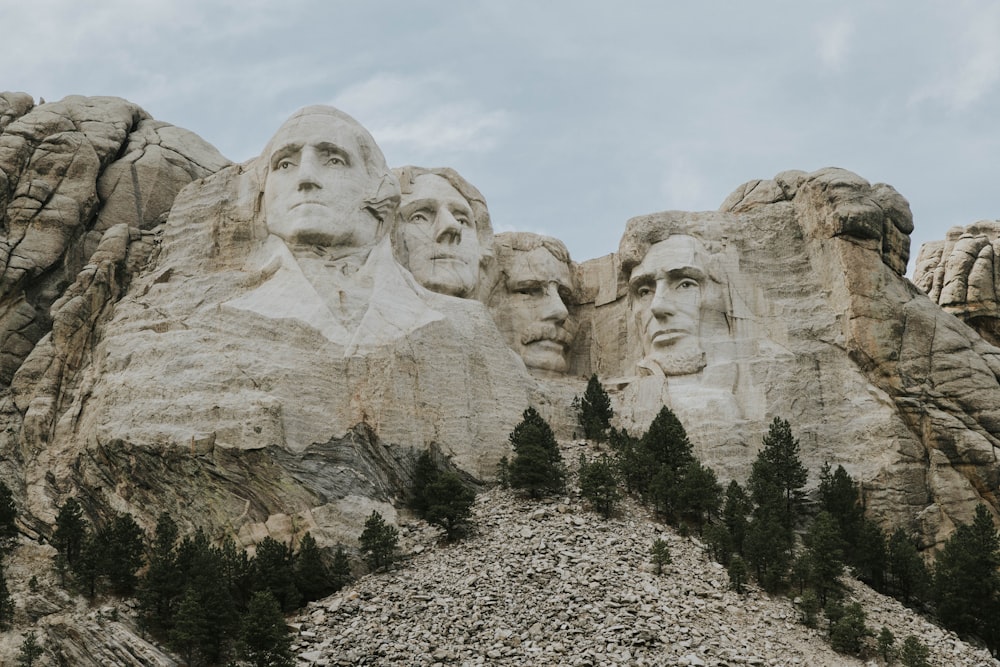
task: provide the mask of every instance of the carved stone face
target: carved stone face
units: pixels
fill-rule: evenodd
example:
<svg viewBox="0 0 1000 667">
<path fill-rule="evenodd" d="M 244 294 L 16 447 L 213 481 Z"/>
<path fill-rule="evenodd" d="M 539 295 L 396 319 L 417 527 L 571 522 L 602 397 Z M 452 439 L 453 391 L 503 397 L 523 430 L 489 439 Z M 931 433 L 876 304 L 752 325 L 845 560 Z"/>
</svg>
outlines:
<svg viewBox="0 0 1000 667">
<path fill-rule="evenodd" d="M 572 291 L 572 280 L 569 266 L 555 257 L 545 247 L 538 247 L 530 251 L 513 252 L 503 270 L 506 277 L 505 285 L 500 288 L 502 293 L 492 306 L 494 318 L 509 344 L 521 357 L 527 367 L 546 371 L 565 372 L 567 368 L 566 354 L 573 337 L 566 327 L 568 314 L 566 303 Z"/>
<path fill-rule="evenodd" d="M 268 230 L 287 242 L 360 249 L 373 247 L 379 235 L 379 223 L 364 206 L 365 197 L 373 191 L 373 183 L 363 163 L 356 128 L 339 118 L 319 113 L 294 117 L 283 125 L 269 143 L 268 170 L 264 188 L 264 206 Z"/>
<path fill-rule="evenodd" d="M 469 297 L 478 286 L 481 251 L 472 208 L 466 200 L 445 178 L 432 174 L 422 174 L 415 179 L 410 193 L 404 194 L 401 203 L 396 242 L 402 244 L 409 269 L 422 285 L 433 291 L 460 297 Z"/>
<path fill-rule="evenodd" d="M 644 361 L 657 364 L 666 376 L 694 374 L 705 366 L 705 357 L 699 339 L 703 293 L 708 278 L 706 265 L 702 258 L 707 254 L 699 240 L 685 235 L 674 235 L 650 247 L 643 259 L 631 272 L 629 286 L 632 311 L 639 329 Z"/>
</svg>

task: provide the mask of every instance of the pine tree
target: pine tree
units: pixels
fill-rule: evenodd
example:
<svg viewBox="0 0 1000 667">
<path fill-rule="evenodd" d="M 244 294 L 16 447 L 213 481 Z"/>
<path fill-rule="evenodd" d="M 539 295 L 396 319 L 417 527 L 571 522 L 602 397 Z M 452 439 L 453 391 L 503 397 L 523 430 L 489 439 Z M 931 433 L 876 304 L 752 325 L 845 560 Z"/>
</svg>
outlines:
<svg viewBox="0 0 1000 667">
<path fill-rule="evenodd" d="M 865 638 L 874 634 L 866 625 L 866 615 L 860 604 L 855 602 L 843 607 L 839 614 L 835 614 L 836 620 L 831 617 L 830 634 L 830 642 L 833 649 L 839 652 L 856 655 L 860 654 L 863 647 Z"/>
<path fill-rule="evenodd" d="M 914 599 L 920 599 L 924 597 L 929 578 L 926 566 L 914 543 L 902 528 L 898 528 L 889 539 L 887 550 L 887 575 L 890 592 L 905 604 Z"/>
<path fill-rule="evenodd" d="M 174 625 L 170 632 L 170 639 L 173 647 L 183 655 L 187 664 L 194 665 L 196 657 L 203 657 L 207 660 L 206 654 L 213 642 L 213 636 L 219 631 L 212 624 L 201 595 L 192 586 L 188 586 L 180 602 L 174 621 Z"/>
<path fill-rule="evenodd" d="M 9 590 L 4 569 L 2 562 L 0 562 L 0 628 L 4 629 L 10 627 L 13 620 L 14 610 L 14 603 Z"/>
<path fill-rule="evenodd" d="M 678 498 L 683 472 L 694 459 L 692 446 L 681 423 L 670 409 L 664 406 L 653 420 L 647 432 L 639 441 L 639 455 L 634 463 L 646 471 L 644 476 L 641 470 L 637 474 L 641 484 L 640 492 L 653 503 L 654 509 L 669 520 L 673 520 L 679 511 Z"/>
<path fill-rule="evenodd" d="M 144 534 L 130 514 L 117 514 L 107 527 L 99 531 L 97 538 L 98 546 L 101 551 L 100 572 L 107 576 L 115 593 L 122 595 L 130 595 L 135 589 L 137 580 L 136 571 L 143 565 L 143 544 Z"/>
<path fill-rule="evenodd" d="M 174 626 L 170 636 L 175 646 L 183 645 L 209 663 L 217 662 L 225 655 L 238 627 L 238 612 L 232 589 L 238 584 L 233 577 L 234 566 L 230 559 L 237 559 L 231 548 L 216 549 L 212 547 L 204 533 L 199 529 L 194 535 L 185 537 L 177 548 L 177 561 L 184 589 L 174 620 Z M 249 575 L 241 583 L 249 589 Z"/>
<path fill-rule="evenodd" d="M 388 568 L 394 560 L 394 555 L 398 542 L 398 529 L 386 523 L 380 513 L 373 511 L 366 521 L 364 529 L 359 539 L 362 554 L 373 571 L 383 567 Z"/>
<path fill-rule="evenodd" d="M 773 513 L 785 528 L 791 531 L 800 515 L 804 494 L 802 490 L 806 484 L 808 472 L 799 460 L 799 441 L 793 437 L 789 423 L 776 416 L 763 439 L 763 447 L 753 463 L 748 483 L 753 501 L 757 506 L 756 514 Z"/>
<path fill-rule="evenodd" d="M 755 571 L 757 580 L 769 592 L 776 592 L 781 588 L 792 558 L 793 534 L 781 524 L 777 518 L 769 514 L 754 519 L 748 528 L 744 546 L 746 559 Z"/>
<path fill-rule="evenodd" d="M 840 528 L 835 518 L 828 511 L 821 511 L 810 527 L 805 539 L 811 565 L 810 581 L 820 599 L 821 603 L 825 605 L 831 593 L 839 590 L 838 578 L 843 573 L 845 543 L 841 536 Z"/>
<path fill-rule="evenodd" d="M 888 666 L 894 658 L 896 653 L 894 648 L 895 642 L 895 637 L 889 628 L 883 626 L 876 638 L 877 646 L 877 653 Z"/>
<path fill-rule="evenodd" d="M 651 549 L 651 561 L 656 567 L 656 575 L 662 574 L 663 566 L 672 562 L 671 556 L 669 550 L 669 546 L 665 540 L 658 538 L 653 542 Z"/>
<path fill-rule="evenodd" d="M 77 587 L 91 600 L 96 596 L 98 581 L 102 573 L 106 570 L 104 562 L 105 558 L 105 553 L 102 542 L 97 534 L 92 531 L 88 530 L 84 533 L 83 543 L 72 567 L 74 581 Z"/>
<path fill-rule="evenodd" d="M 53 535 L 53 546 L 57 549 L 60 571 L 63 576 L 67 567 L 72 569 L 81 551 L 86 531 L 86 524 L 83 518 L 83 511 L 76 499 L 71 497 L 61 506 L 56 519 L 56 528 Z"/>
<path fill-rule="evenodd" d="M 425 493 L 427 508 L 425 516 L 427 521 L 444 529 L 447 542 L 453 541 L 464 534 L 470 525 L 475 494 L 474 489 L 464 483 L 457 473 L 449 470 L 440 473 L 426 486 Z"/>
<path fill-rule="evenodd" d="M 930 655 L 929 650 L 918 637 L 909 634 L 905 639 L 902 645 L 899 656 L 901 662 L 904 667 L 930 667 L 929 659 Z"/>
<path fill-rule="evenodd" d="M 509 436 L 515 455 L 510 465 L 510 486 L 525 490 L 535 499 L 544 495 L 561 492 L 564 488 L 565 470 L 556 439 L 549 425 L 533 408 L 529 407 L 523 412 L 523 419 Z"/>
<path fill-rule="evenodd" d="M 859 531 L 857 544 L 849 551 L 850 557 L 848 562 L 854 569 L 857 577 L 878 591 L 882 592 L 886 591 L 886 572 L 888 565 L 887 543 L 885 534 L 878 525 L 867 519 L 863 519 Z"/>
<path fill-rule="evenodd" d="M 307 531 L 300 541 L 299 547 L 294 559 L 294 581 L 304 603 L 320 599 L 331 591 L 330 575 L 315 539 Z"/>
<path fill-rule="evenodd" d="M 17 513 L 13 498 L 13 494 L 6 484 L 0 481 L 0 559 L 11 548 L 18 533 L 16 522 Z"/>
<path fill-rule="evenodd" d="M 588 463 L 581 454 L 581 463 L 579 469 L 579 480 L 581 493 L 596 511 L 606 519 L 610 518 L 615 506 L 620 498 L 615 464 L 606 455 L 602 455 L 600 459 Z"/>
<path fill-rule="evenodd" d="M 733 555 L 730 560 L 727 569 L 727 573 L 729 577 L 731 586 L 736 593 L 742 594 L 748 575 L 748 569 L 744 560 L 738 555 Z"/>
<path fill-rule="evenodd" d="M 428 506 L 428 501 L 426 497 L 426 488 L 437 478 L 440 473 L 439 469 L 429 451 L 423 451 L 417 459 L 410 488 L 409 506 L 421 517 L 426 517 Z"/>
<path fill-rule="evenodd" d="M 840 464 L 832 473 L 829 464 L 825 463 L 821 469 L 818 496 L 820 509 L 828 513 L 837 523 L 846 547 L 849 551 L 854 551 L 859 541 L 864 515 L 861 499 L 860 487 Z"/>
<path fill-rule="evenodd" d="M 334 554 L 333 560 L 330 571 L 332 592 L 339 591 L 352 581 L 352 576 L 350 564 L 347 554 L 342 546 L 338 546 Z"/>
<path fill-rule="evenodd" d="M 592 374 L 582 399 L 574 398 L 573 404 L 576 409 L 578 422 L 582 429 L 585 438 L 602 442 L 606 438 L 613 412 L 609 396 L 600 382 L 597 375 Z"/>
<path fill-rule="evenodd" d="M 290 545 L 285 545 L 267 535 L 256 547 L 256 553 L 252 563 L 254 585 L 254 591 L 269 591 L 280 604 L 282 611 L 288 612 L 298 607 L 301 600 L 299 592 L 295 585 L 295 576 L 293 570 L 293 551 Z"/>
<path fill-rule="evenodd" d="M 43 655 L 43 648 L 38 644 L 35 632 L 31 630 L 24 638 L 21 644 L 17 659 L 17 663 L 19 667 L 33 667 L 37 659 Z"/>
<path fill-rule="evenodd" d="M 182 580 L 177 561 L 176 545 L 178 537 L 178 528 L 170 516 L 164 512 L 159 516 L 150 553 L 148 559 L 148 567 L 140 583 L 139 590 L 140 605 L 144 621 L 147 627 L 159 634 L 169 631 L 182 591 Z"/>
<path fill-rule="evenodd" d="M 978 505 L 972 524 L 959 526 L 946 543 L 935 561 L 934 574 L 935 598 L 939 617 L 945 625 L 959 633 L 973 634 L 981 638 L 995 652 L 1000 646 L 996 623 L 1000 610 L 1000 536 L 995 529 L 991 515 L 984 505 Z"/>
<path fill-rule="evenodd" d="M 263 590 L 254 593 L 249 603 L 247 611 L 242 620 L 240 651 L 241 657 L 255 667 L 293 667 L 294 661 L 291 650 L 291 641 L 279 603 L 269 591 Z"/>
<path fill-rule="evenodd" d="M 675 496 L 676 511 L 683 520 L 696 527 L 700 535 L 705 523 L 717 516 L 720 508 L 722 491 L 714 471 L 709 467 L 702 465 L 698 460 L 691 460 L 682 471 L 677 486 Z"/>
</svg>

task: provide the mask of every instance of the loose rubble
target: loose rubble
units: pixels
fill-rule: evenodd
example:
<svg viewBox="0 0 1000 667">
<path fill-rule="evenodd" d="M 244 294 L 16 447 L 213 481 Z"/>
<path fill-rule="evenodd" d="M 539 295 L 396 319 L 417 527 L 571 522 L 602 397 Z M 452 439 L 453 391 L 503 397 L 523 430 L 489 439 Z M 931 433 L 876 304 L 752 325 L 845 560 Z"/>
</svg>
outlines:
<svg viewBox="0 0 1000 667">
<path fill-rule="evenodd" d="M 752 586 L 743 596 L 730 590 L 726 570 L 710 559 L 698 539 L 681 537 L 632 501 L 623 503 L 617 516 L 605 522 L 574 496 L 539 502 L 522 499 L 512 492 L 495 489 L 480 494 L 475 507 L 477 536 L 456 545 L 437 545 L 437 531 L 417 520 L 402 525 L 403 550 L 415 555 L 393 572 L 366 576 L 332 597 L 311 604 L 290 622 L 297 632 L 293 647 L 300 665 L 700 665 L 704 666 L 769 665 L 836 666 L 867 663 L 835 652 L 825 643 L 824 630 L 806 628 L 791 600 L 771 597 Z M 911 633 L 930 646 L 932 665 L 997 666 L 985 649 L 973 647 L 902 606 L 850 579 L 848 599 L 860 601 L 868 614 L 867 625 L 877 632 L 884 624 L 900 642 Z M 668 542 L 673 562 L 658 577 L 649 563 L 649 547 L 658 536 Z"/>
</svg>

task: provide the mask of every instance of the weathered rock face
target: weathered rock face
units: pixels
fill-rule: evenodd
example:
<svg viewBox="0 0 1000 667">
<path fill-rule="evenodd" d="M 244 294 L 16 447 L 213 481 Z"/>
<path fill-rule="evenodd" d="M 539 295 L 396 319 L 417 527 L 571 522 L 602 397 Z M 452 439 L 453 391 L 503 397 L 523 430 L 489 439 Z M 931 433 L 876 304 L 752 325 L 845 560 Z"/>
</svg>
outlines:
<svg viewBox="0 0 1000 667">
<path fill-rule="evenodd" d="M 0 334 L 8 390 L 0 407 L 9 475 L 31 516 L 29 528 L 44 534 L 67 495 L 82 494 L 92 514 L 125 509 L 150 526 L 164 509 L 184 524 L 254 542 L 269 534 L 283 540 L 309 529 L 323 544 L 352 543 L 372 508 L 391 518 L 418 452 L 430 449 L 472 478 L 488 479 L 508 447 L 507 436 L 528 404 L 537 406 L 565 439 L 575 429 L 569 403 L 595 371 L 612 393 L 619 425 L 643 431 L 663 404 L 677 412 L 703 459 L 727 478 L 744 479 L 773 416 L 788 418 L 801 441 L 805 465 L 842 464 L 865 485 L 872 515 L 919 530 L 928 546 L 941 540 L 983 500 L 996 508 L 1000 352 L 902 278 L 913 224 L 907 202 L 889 186 L 873 185 L 846 171 L 788 172 L 740 186 L 717 212 L 652 214 L 628 221 L 618 252 L 576 266 L 556 241 L 519 233 L 498 236 L 480 301 L 431 291 L 398 262 L 400 187 L 370 135 L 346 114 L 322 106 L 304 109 L 283 125 L 258 159 L 232 166 L 194 136 L 154 121 L 121 99 L 73 98 L 34 109 L 19 95 L 0 96 L 0 164 L 6 177 Z"/>
<path fill-rule="evenodd" d="M 949 230 L 944 240 L 924 244 L 918 253 L 914 276 L 914 283 L 926 292 L 930 298 L 946 311 L 955 315 L 973 327 L 981 336 L 994 345 L 1000 344 L 1000 308 L 998 304 L 997 289 L 1000 264 L 997 260 L 998 246 L 1000 239 L 1000 221 L 981 221 L 965 227 L 955 227 Z"/>
</svg>

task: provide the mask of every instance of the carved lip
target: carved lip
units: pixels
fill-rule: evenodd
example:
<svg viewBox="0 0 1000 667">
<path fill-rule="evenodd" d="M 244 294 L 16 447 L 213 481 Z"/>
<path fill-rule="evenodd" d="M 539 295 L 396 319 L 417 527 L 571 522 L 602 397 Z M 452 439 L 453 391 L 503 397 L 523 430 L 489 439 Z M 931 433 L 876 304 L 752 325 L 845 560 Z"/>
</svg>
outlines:
<svg viewBox="0 0 1000 667">
<path fill-rule="evenodd" d="M 466 263 L 465 259 L 455 254 L 449 253 L 435 253 L 429 258 L 433 261 L 442 260 L 447 260 L 458 261 L 464 263 Z"/>
<path fill-rule="evenodd" d="M 654 332 L 651 339 L 654 345 L 663 346 L 671 345 L 683 338 L 690 335 L 690 332 L 680 329 L 670 329 L 668 330 L 662 330 Z"/>
<path fill-rule="evenodd" d="M 306 200 L 304 201 L 297 202 L 291 206 L 291 210 L 292 209 L 305 205 L 313 205 L 326 207 L 327 205 L 326 203 L 314 200 Z"/>
<path fill-rule="evenodd" d="M 566 344 L 560 341 L 545 338 L 547 339 L 537 339 L 526 344 L 533 346 L 531 347 L 539 348 L 561 354 L 563 353 L 567 346 Z"/>
</svg>

